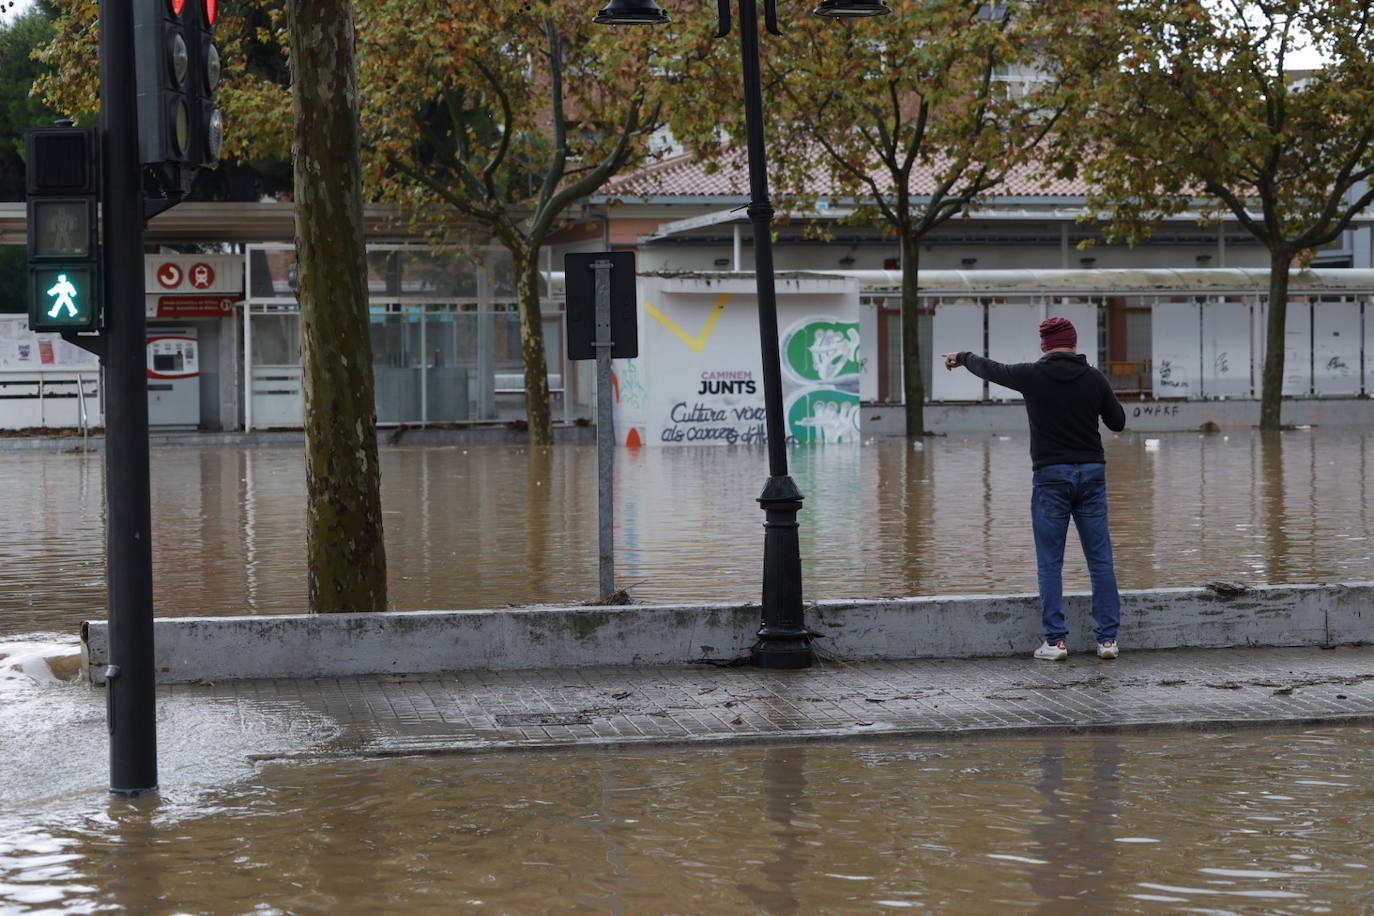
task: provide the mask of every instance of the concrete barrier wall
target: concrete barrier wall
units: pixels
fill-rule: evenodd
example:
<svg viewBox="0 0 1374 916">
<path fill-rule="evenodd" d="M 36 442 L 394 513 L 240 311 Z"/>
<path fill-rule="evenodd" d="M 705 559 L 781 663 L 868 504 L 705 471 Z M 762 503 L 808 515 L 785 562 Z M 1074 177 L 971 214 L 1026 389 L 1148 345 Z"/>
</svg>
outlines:
<svg viewBox="0 0 1374 916">
<path fill-rule="evenodd" d="M 154 629 L 160 683 L 284 677 L 312 677 L 615 665 L 647 665 L 732 660 L 747 654 L 759 625 L 758 605 L 616 606 L 612 607 L 544 607 L 491 610 L 157 619 Z M 1341 585 L 1259 586 L 1229 598 L 1207 589 L 1158 589 L 1122 592 L 1122 650 L 1241 646 L 1311 646 L 1374 641 L 1374 582 Z M 1042 640 L 1039 603 L 1035 595 L 935 597 L 821 602 L 807 606 L 806 619 L 823 658 L 865 659 L 1025 655 Z M 101 684 L 108 663 L 108 624 L 91 620 L 82 627 L 83 661 L 90 680 Z M 1065 599 L 1072 651 L 1092 651 L 1089 595 L 1071 593 Z"/>
</svg>

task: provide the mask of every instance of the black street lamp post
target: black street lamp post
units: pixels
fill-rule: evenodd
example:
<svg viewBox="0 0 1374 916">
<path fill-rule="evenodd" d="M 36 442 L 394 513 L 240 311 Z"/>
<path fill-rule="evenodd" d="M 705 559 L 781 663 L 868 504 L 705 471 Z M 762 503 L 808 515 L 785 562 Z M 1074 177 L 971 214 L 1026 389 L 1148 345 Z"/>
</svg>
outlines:
<svg viewBox="0 0 1374 916">
<path fill-rule="evenodd" d="M 750 198 L 747 213 L 752 223 L 769 464 L 769 477 L 758 500 L 765 513 L 765 535 L 761 625 L 751 655 L 757 667 L 794 669 L 809 667 L 813 660 L 811 636 L 803 620 L 801 567 L 797 516 L 804 498 L 788 472 L 786 430 L 783 403 L 771 231 L 774 210 L 769 195 L 765 146 L 756 0 L 738 0 Z M 651 0 L 611 0 L 594 18 L 596 23 L 618 25 L 668 23 L 670 17 Z M 822 0 L 815 13 L 830 18 L 852 18 L 879 15 L 891 12 L 883 0 Z M 718 0 L 719 29 L 715 37 L 725 37 L 731 29 L 730 0 Z M 764 0 L 765 26 L 770 34 L 779 35 L 775 0 Z"/>
</svg>

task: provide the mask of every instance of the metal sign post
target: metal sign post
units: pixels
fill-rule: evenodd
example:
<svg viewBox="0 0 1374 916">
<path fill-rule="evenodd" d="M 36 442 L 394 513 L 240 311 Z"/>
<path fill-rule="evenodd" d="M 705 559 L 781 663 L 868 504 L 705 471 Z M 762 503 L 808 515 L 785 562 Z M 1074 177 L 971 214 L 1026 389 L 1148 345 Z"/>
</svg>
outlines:
<svg viewBox="0 0 1374 916">
<path fill-rule="evenodd" d="M 599 599 L 607 603 L 614 594 L 613 505 L 613 468 L 614 444 L 612 359 L 637 357 L 637 310 L 633 253 L 628 252 L 571 253 L 565 256 L 565 272 L 568 354 L 571 360 L 595 358 L 597 362 L 597 415 L 599 550 Z"/>
<path fill-rule="evenodd" d="M 612 263 L 609 259 L 599 259 L 592 264 L 595 275 L 595 339 L 593 345 L 597 355 L 597 455 L 598 467 L 599 597 L 603 603 L 608 602 L 614 593 L 613 500 L 613 457 L 614 439 L 612 393 L 612 356 L 610 286 Z"/>
</svg>

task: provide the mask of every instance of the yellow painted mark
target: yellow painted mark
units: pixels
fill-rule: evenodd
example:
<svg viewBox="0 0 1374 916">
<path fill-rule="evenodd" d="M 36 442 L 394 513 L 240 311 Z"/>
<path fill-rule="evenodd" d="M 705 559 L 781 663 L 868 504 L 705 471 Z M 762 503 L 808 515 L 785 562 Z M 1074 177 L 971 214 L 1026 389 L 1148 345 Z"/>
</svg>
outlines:
<svg viewBox="0 0 1374 916">
<path fill-rule="evenodd" d="M 644 306 L 646 312 L 661 323 L 691 349 L 698 354 L 702 352 L 724 310 L 730 294 L 721 294 L 697 337 L 690 337 L 683 328 L 656 308 L 652 303 L 645 301 Z"/>
</svg>

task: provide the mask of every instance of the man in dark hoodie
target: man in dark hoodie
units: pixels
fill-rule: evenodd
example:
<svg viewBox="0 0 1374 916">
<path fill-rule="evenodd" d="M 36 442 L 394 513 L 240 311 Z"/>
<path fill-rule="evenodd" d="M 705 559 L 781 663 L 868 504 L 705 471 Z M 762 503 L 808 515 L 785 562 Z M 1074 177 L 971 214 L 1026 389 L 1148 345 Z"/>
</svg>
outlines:
<svg viewBox="0 0 1374 916">
<path fill-rule="evenodd" d="M 1105 376 L 1076 351 L 1077 335 L 1071 321 L 1053 316 L 1039 325 L 1042 356 L 1037 362 L 1008 365 L 967 352 L 943 354 L 947 370 L 963 366 L 977 376 L 1022 393 L 1029 422 L 1033 481 L 1031 512 L 1045 641 L 1034 653 L 1036 659 L 1059 660 L 1067 658 L 1065 619 L 1062 606 L 1062 566 L 1069 519 L 1074 519 L 1090 573 L 1097 653 L 1102 658 L 1118 657 L 1119 601 L 1108 522 L 1104 453 L 1098 428 L 1098 417 L 1114 432 L 1125 428 L 1125 414 Z"/>
</svg>

